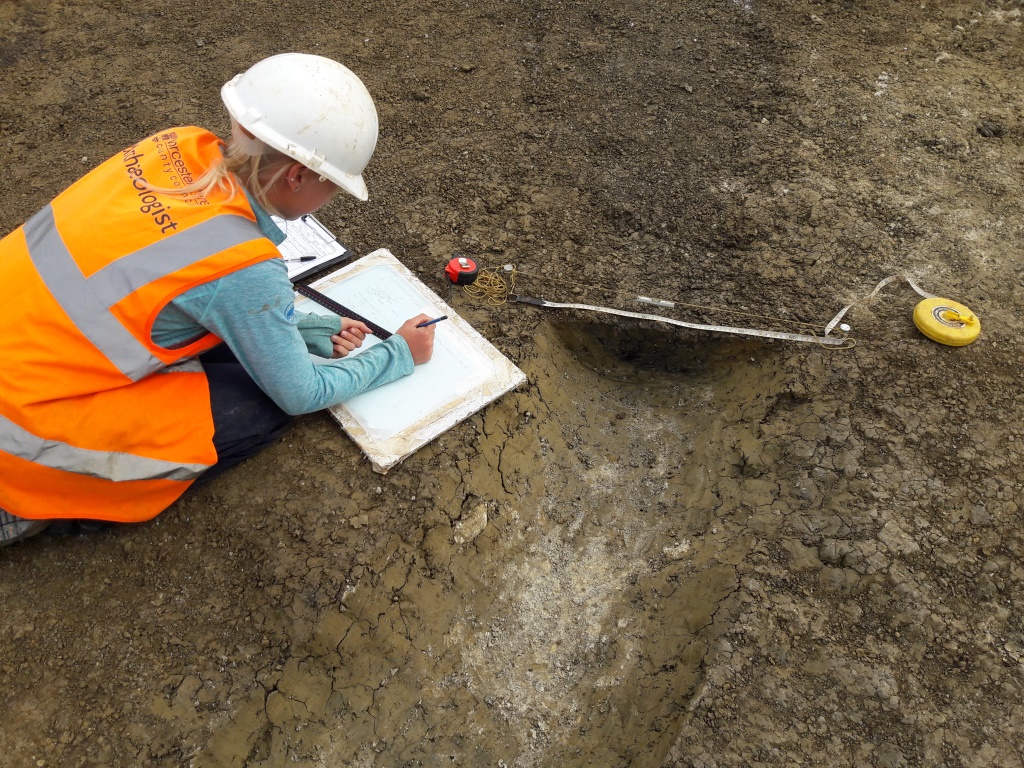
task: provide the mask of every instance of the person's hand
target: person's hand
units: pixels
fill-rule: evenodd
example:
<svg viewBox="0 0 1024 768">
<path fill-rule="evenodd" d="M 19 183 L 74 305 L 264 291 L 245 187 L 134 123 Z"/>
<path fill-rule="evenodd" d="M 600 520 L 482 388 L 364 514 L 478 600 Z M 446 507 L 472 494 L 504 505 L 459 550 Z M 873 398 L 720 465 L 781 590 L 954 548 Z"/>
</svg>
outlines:
<svg viewBox="0 0 1024 768">
<path fill-rule="evenodd" d="M 419 365 L 429 361 L 432 355 L 435 330 L 435 325 L 419 328 L 415 327 L 420 323 L 430 320 L 430 316 L 426 314 L 421 314 L 408 320 L 398 329 L 397 334 L 404 338 L 408 345 L 415 365 Z"/>
<path fill-rule="evenodd" d="M 365 323 L 347 318 L 341 318 L 341 329 L 338 334 L 331 336 L 333 347 L 332 358 L 340 358 L 344 357 L 357 348 L 361 346 L 366 335 L 371 333 L 370 329 Z"/>
</svg>

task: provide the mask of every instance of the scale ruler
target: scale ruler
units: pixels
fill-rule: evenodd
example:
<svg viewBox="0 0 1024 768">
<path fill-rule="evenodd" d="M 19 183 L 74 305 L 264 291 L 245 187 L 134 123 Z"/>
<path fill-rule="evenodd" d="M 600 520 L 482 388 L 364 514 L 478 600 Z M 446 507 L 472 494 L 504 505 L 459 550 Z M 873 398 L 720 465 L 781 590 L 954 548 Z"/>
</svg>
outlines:
<svg viewBox="0 0 1024 768">
<path fill-rule="evenodd" d="M 394 335 L 382 327 L 332 299 L 320 292 L 308 286 L 300 285 L 295 285 L 293 290 L 342 317 L 361 322 L 367 326 L 378 339 L 385 340 Z"/>
</svg>

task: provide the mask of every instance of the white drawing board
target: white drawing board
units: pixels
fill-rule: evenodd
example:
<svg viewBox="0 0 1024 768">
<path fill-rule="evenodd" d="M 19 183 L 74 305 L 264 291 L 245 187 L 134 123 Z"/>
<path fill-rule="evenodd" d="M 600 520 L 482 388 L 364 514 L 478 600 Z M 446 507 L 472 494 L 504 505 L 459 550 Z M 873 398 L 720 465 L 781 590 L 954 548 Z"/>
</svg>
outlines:
<svg viewBox="0 0 1024 768">
<path fill-rule="evenodd" d="M 311 285 L 321 293 L 394 333 L 407 319 L 422 313 L 435 317 L 446 314 L 449 318 L 435 325 L 435 344 L 432 360 L 415 368 L 413 374 L 364 393 L 330 409 L 331 414 L 371 460 L 375 470 L 384 472 L 448 429 L 525 381 L 526 376 L 384 248 L 359 259 Z M 297 297 L 296 310 L 330 315 L 331 311 L 305 298 Z M 368 336 L 356 355 L 381 342 L 376 337 Z"/>
</svg>

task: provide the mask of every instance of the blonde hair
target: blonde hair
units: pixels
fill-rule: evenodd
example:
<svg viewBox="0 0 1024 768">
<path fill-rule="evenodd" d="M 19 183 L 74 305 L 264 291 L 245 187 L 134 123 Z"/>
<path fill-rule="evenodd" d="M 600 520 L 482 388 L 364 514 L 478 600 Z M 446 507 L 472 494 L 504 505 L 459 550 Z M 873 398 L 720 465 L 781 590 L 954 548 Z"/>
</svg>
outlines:
<svg viewBox="0 0 1024 768">
<path fill-rule="evenodd" d="M 222 160 L 217 161 L 190 183 L 182 187 L 170 188 L 159 187 L 146 182 L 147 187 L 153 192 L 181 196 L 195 194 L 206 196 L 217 189 L 226 193 L 230 201 L 238 192 L 239 183 L 248 190 L 262 207 L 272 213 L 277 213 L 267 199 L 267 193 L 287 171 L 288 166 L 294 159 L 256 139 L 240 134 L 237 124 L 233 123 L 232 137 L 225 144 Z M 269 168 L 273 170 L 265 180 L 260 178 Z"/>
</svg>

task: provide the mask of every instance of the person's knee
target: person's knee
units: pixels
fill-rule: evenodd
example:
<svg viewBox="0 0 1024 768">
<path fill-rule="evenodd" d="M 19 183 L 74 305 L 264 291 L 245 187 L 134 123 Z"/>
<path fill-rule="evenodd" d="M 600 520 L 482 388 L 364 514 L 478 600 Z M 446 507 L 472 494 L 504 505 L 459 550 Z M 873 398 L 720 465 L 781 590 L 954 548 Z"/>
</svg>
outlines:
<svg viewBox="0 0 1024 768">
<path fill-rule="evenodd" d="M 50 526 L 51 521 L 47 519 L 39 520 L 22 518 L 0 509 L 0 548 L 25 540 L 45 531 Z"/>
</svg>

